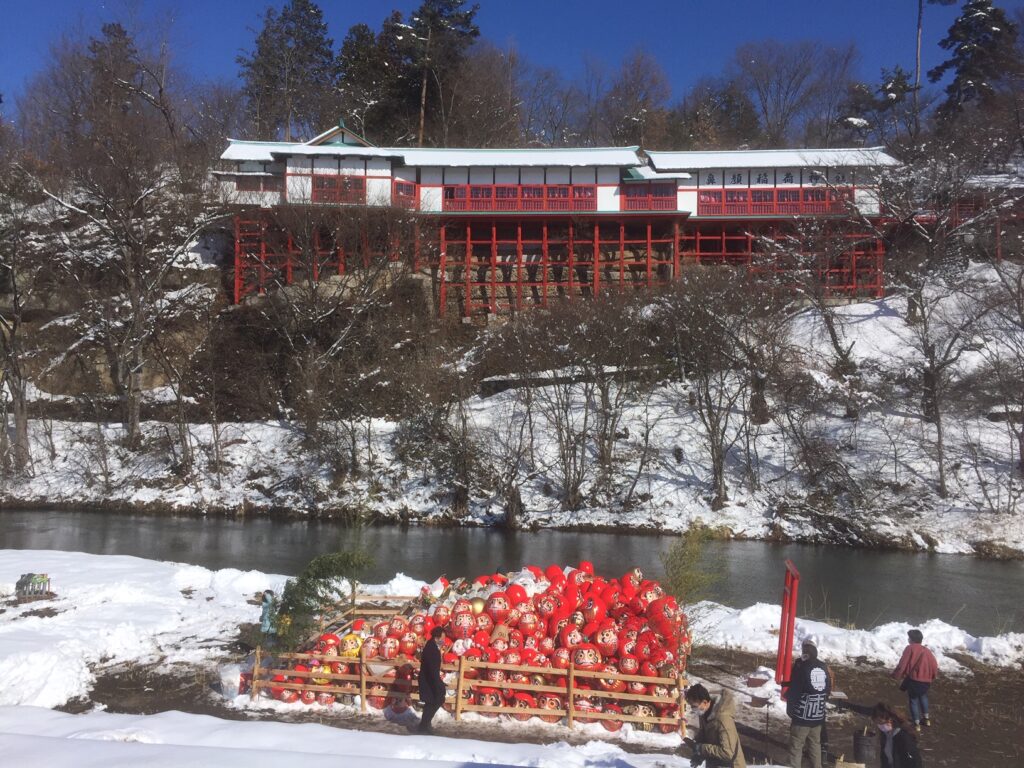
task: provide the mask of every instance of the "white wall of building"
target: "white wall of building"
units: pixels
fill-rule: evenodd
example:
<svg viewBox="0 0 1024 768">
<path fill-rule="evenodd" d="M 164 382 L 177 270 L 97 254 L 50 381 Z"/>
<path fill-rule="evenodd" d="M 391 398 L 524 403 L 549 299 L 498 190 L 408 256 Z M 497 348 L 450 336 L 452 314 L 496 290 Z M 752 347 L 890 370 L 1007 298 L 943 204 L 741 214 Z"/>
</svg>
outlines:
<svg viewBox="0 0 1024 768">
<path fill-rule="evenodd" d="M 367 204 L 373 206 L 387 206 L 391 205 L 391 181 L 390 177 L 368 177 L 366 181 L 366 194 Z"/>
</svg>

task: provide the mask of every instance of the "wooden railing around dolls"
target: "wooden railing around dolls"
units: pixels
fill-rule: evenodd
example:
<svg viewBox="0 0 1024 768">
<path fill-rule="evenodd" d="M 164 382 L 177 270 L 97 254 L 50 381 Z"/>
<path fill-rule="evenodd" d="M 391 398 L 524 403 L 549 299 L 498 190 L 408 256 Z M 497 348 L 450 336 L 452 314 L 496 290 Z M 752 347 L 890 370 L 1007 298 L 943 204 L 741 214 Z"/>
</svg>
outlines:
<svg viewBox="0 0 1024 768">
<path fill-rule="evenodd" d="M 608 721 L 638 723 L 647 728 L 685 734 L 685 720 L 681 704 L 686 681 L 683 675 L 675 677 L 654 677 L 578 669 L 572 664 L 565 670 L 479 661 L 461 657 L 458 664 L 442 664 L 442 674 L 454 674 L 453 694 L 446 698 L 445 707 L 458 721 L 467 711 L 491 715 L 559 717 L 571 728 L 579 721 Z M 371 697 L 378 703 L 400 698 L 409 703 L 419 702 L 416 674 L 399 681 L 386 671 L 408 666 L 418 674 L 419 660 L 406 658 L 384 659 L 309 653 L 268 653 L 257 647 L 250 686 L 251 699 L 268 694 L 273 689 L 329 694 L 351 700 L 358 697 L 361 712 L 368 712 Z M 488 706 L 476 703 L 466 694 L 482 687 L 526 692 L 536 697 L 546 694 L 559 695 L 566 704 L 563 708 Z M 644 704 L 653 709 L 669 709 L 671 714 L 658 716 L 584 710 L 577 707 L 577 697 L 611 701 L 624 708 L 632 704 Z M 580 681 L 607 680 L 642 683 L 649 691 L 653 685 L 668 688 L 668 696 L 602 690 L 598 687 L 580 687 Z M 501 670 L 510 674 L 564 678 L 563 684 L 487 680 L 488 670 Z M 340 673 L 293 669 L 293 664 L 313 661 L 321 668 L 324 664 L 339 663 L 357 667 L 354 672 Z M 286 680 L 272 680 L 276 676 L 283 676 Z"/>
</svg>

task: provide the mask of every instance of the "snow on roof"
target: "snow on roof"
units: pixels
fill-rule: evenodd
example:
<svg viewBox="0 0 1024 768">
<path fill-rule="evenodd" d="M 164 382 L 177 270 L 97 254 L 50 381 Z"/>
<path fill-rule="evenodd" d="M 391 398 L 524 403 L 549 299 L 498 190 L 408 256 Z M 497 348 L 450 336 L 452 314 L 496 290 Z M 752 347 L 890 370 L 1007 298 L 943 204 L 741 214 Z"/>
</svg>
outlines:
<svg viewBox="0 0 1024 768">
<path fill-rule="evenodd" d="M 229 145 L 221 156 L 221 160 L 234 161 L 272 161 L 276 158 L 289 155 L 322 156 L 394 157 L 399 158 L 402 154 L 401 150 L 384 149 L 375 147 L 351 145 L 327 145 L 313 146 L 306 144 L 287 142 L 266 142 L 229 139 Z"/>
<path fill-rule="evenodd" d="M 684 171 L 671 171 L 659 172 L 646 165 L 641 166 L 629 169 L 628 174 L 623 180 L 627 182 L 634 181 L 664 180 L 669 181 L 679 179 L 687 179 L 692 178 L 692 174 Z"/>
<path fill-rule="evenodd" d="M 436 166 L 455 167 L 478 166 L 600 166 L 633 167 L 642 165 L 638 155 L 638 147 L 530 149 L 482 149 L 384 148 L 347 145 L 317 145 L 283 142 L 244 141 L 231 139 L 228 147 L 221 156 L 222 161 L 269 161 L 286 156 L 335 156 L 384 157 L 396 159 L 408 166 Z"/>
<path fill-rule="evenodd" d="M 864 148 L 753 150 L 703 151 L 650 151 L 646 153 L 655 169 L 659 171 L 674 170 L 695 170 L 707 168 L 756 167 L 814 167 L 892 166 L 900 164 L 897 160 L 884 152 L 881 147 Z"/>
<path fill-rule="evenodd" d="M 404 157 L 406 166 L 438 166 L 455 167 L 478 166 L 490 167 L 501 166 L 601 166 L 634 167 L 642 164 L 638 156 L 638 147 L 579 148 L 511 149 L 453 149 L 419 148 L 398 150 Z"/>
</svg>

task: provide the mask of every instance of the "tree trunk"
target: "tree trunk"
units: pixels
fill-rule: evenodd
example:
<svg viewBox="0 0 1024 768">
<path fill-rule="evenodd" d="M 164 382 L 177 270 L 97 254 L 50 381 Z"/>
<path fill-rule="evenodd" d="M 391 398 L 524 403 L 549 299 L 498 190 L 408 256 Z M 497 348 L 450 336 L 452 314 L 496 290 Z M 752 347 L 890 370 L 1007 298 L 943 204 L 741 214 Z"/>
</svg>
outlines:
<svg viewBox="0 0 1024 768">
<path fill-rule="evenodd" d="M 715 495 L 712 501 L 712 509 L 717 510 L 722 509 L 728 501 L 728 497 L 727 486 L 725 480 L 725 459 L 724 452 L 720 446 L 713 446 L 712 453 L 713 487 L 714 486 Z"/>
<path fill-rule="evenodd" d="M 765 394 L 767 379 L 767 375 L 761 371 L 753 370 L 750 375 L 751 396 L 750 401 L 750 422 L 756 425 L 763 425 L 769 422 L 771 418 L 771 413 L 767 403 Z"/>
<path fill-rule="evenodd" d="M 938 490 L 941 498 L 947 498 L 948 492 L 946 480 L 944 456 L 944 432 L 940 409 L 936 407 L 936 418 L 935 422 L 936 432 L 936 446 L 938 466 Z"/>
<path fill-rule="evenodd" d="M 1022 425 L 1021 429 L 1016 430 L 1016 434 L 1018 445 L 1018 468 L 1021 475 L 1024 476 L 1024 425 Z"/>
<path fill-rule="evenodd" d="M 15 432 L 13 449 L 14 467 L 20 473 L 24 472 L 29 465 L 31 460 L 28 420 L 28 410 L 23 381 L 18 384 L 10 386 Z"/>
<path fill-rule="evenodd" d="M 141 349 L 135 348 L 131 356 L 130 369 L 127 374 L 126 422 L 128 447 L 134 450 L 140 446 L 141 442 L 140 424 L 141 418 L 142 375 L 143 363 Z"/>
<path fill-rule="evenodd" d="M 924 0 L 918 0 L 916 39 L 915 66 L 915 74 L 914 89 L 912 95 L 912 101 L 913 123 L 916 137 L 920 130 L 919 119 L 919 98 L 921 67 L 921 53 L 923 22 Z"/>
<path fill-rule="evenodd" d="M 430 47 L 432 35 L 432 30 L 428 28 L 428 34 L 422 72 L 420 102 L 418 146 L 422 147 L 424 142 L 426 101 L 428 80 Z"/>
<path fill-rule="evenodd" d="M 930 365 L 923 369 L 922 374 L 921 411 L 925 421 L 929 423 L 937 423 L 939 419 L 938 406 L 938 376 Z"/>
</svg>

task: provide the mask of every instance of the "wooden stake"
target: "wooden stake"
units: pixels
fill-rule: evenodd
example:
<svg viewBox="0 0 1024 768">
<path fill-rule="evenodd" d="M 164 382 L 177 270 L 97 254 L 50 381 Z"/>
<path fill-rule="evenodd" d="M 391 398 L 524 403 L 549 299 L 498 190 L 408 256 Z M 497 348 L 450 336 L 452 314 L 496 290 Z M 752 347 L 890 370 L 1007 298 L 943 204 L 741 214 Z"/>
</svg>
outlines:
<svg viewBox="0 0 1024 768">
<path fill-rule="evenodd" d="M 568 696 L 567 699 L 567 724 L 571 730 L 574 726 L 574 702 L 573 698 L 575 674 L 574 664 L 571 662 L 568 670 L 567 687 Z"/>
<path fill-rule="evenodd" d="M 250 701 L 254 700 L 258 694 L 258 690 L 261 658 L 261 647 L 257 646 L 255 653 L 254 664 L 251 683 L 250 686 Z"/>
<path fill-rule="evenodd" d="M 677 678 L 678 707 L 679 729 L 681 737 L 686 738 L 685 698 L 684 691 L 686 679 L 681 671 Z"/>
<path fill-rule="evenodd" d="M 460 721 L 463 705 L 463 698 L 462 694 L 464 681 L 465 657 L 460 657 L 458 665 L 456 690 L 455 713 L 455 720 Z"/>
<path fill-rule="evenodd" d="M 360 709 L 361 713 L 366 713 L 367 709 L 366 692 L 365 657 L 364 649 L 360 648 L 359 682 L 360 698 Z"/>
</svg>

